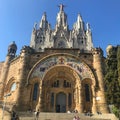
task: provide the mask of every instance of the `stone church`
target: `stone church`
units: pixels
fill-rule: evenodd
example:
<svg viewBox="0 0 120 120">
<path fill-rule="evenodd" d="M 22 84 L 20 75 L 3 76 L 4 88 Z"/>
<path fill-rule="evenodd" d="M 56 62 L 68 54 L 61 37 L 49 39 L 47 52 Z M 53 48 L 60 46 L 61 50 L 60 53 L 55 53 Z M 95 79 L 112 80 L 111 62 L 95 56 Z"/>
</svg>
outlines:
<svg viewBox="0 0 120 120">
<path fill-rule="evenodd" d="M 42 112 L 57 112 L 59 113 L 76 110 L 81 113 L 90 111 L 93 113 L 100 111 L 103 113 L 107 113 L 108 111 L 104 90 L 104 80 L 103 82 L 104 74 L 104 59 L 103 52 L 101 48 L 94 48 L 92 40 L 92 33 L 89 25 L 87 22 L 86 26 L 80 14 L 79 13 L 77 19 L 74 24 L 72 29 L 69 29 L 67 18 L 67 15 L 64 10 L 64 5 L 60 4 L 59 7 L 59 11 L 56 18 L 56 23 L 54 29 L 52 29 L 47 19 L 46 13 L 43 14 L 39 25 L 35 24 L 33 28 L 31 37 L 30 46 L 23 46 L 19 55 L 16 57 L 17 46 L 15 42 L 11 43 L 8 47 L 8 52 L 5 61 L 0 63 L 0 102 L 3 103 L 7 96 L 6 106 L 11 109 L 19 111 L 34 110 L 38 110 L 38 109 Z"/>
</svg>

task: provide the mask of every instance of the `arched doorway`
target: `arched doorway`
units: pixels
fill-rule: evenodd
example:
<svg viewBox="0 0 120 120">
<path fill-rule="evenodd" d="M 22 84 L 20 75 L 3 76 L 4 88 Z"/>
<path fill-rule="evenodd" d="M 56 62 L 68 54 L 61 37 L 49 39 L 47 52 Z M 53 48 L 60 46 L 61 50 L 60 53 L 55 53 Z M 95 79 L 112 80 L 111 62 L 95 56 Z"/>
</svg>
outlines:
<svg viewBox="0 0 120 120">
<path fill-rule="evenodd" d="M 58 93 L 62 93 L 61 92 L 65 93 L 66 97 L 66 111 L 70 110 L 71 111 L 76 109 L 77 110 L 81 112 L 83 112 L 84 109 L 88 111 L 90 108 L 91 110 L 92 102 L 92 95 L 91 86 L 93 83 L 88 84 L 87 82 L 82 82 L 87 78 L 92 80 L 93 78 L 94 80 L 94 74 L 93 76 L 92 72 L 88 66 L 83 62 L 79 61 L 75 56 L 63 54 L 64 55 L 59 54 L 53 55 L 51 55 L 46 57 L 38 62 L 32 70 L 30 76 L 27 77 L 30 78 L 28 77 L 32 78 L 38 76 L 41 80 L 40 90 L 41 92 L 38 105 L 41 111 L 48 112 L 56 112 L 56 103 L 56 101 L 58 106 L 60 102 L 57 100 L 59 97 Z M 59 110 L 57 112 L 60 112 L 61 109 L 60 106 L 57 107 L 59 107 Z M 90 103 L 87 105 L 86 104 L 86 103 Z M 59 96 L 61 97 L 63 94 Z M 89 107 L 85 107 L 88 106 L 89 105 Z M 89 95 L 88 93 L 89 91 Z M 86 102 L 85 101 L 86 98 Z"/>
<path fill-rule="evenodd" d="M 76 99 L 74 94 L 77 92 L 75 88 L 79 85 L 80 79 L 78 75 L 74 70 L 67 66 L 62 65 L 60 66 L 56 66 L 52 68 L 46 73 L 44 78 L 42 82 L 42 96 L 41 101 L 45 102 L 42 104 L 41 105 L 43 106 L 43 110 L 41 111 L 56 112 L 65 112 L 69 110 L 72 111 L 72 110 L 77 109 L 76 106 Z M 78 92 L 77 94 L 79 94 Z M 77 98 L 77 95 L 76 96 Z M 79 97 L 78 98 L 79 100 Z"/>
<path fill-rule="evenodd" d="M 66 112 L 66 94 L 62 92 L 61 92 L 57 94 L 56 97 L 56 112 Z"/>
</svg>

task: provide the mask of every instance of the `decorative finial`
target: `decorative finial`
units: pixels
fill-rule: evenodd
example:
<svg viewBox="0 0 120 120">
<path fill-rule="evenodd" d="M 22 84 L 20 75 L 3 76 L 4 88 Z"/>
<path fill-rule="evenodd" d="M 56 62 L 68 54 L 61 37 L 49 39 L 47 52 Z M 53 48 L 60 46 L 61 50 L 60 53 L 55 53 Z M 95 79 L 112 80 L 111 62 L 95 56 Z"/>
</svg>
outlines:
<svg viewBox="0 0 120 120">
<path fill-rule="evenodd" d="M 90 24 L 88 23 L 86 24 L 87 30 L 92 30 L 90 28 Z"/>
<path fill-rule="evenodd" d="M 65 5 L 61 4 L 57 6 L 60 8 L 60 11 L 64 11 L 64 9 Z"/>
<path fill-rule="evenodd" d="M 35 22 L 34 24 L 34 28 L 36 31 L 37 27 L 37 22 Z"/>
</svg>

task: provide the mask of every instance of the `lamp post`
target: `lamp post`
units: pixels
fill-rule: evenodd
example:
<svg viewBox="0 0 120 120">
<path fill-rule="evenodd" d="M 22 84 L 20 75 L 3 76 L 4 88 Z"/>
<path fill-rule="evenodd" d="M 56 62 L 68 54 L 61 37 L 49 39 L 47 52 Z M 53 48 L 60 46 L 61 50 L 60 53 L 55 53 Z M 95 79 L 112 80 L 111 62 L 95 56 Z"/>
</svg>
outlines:
<svg viewBox="0 0 120 120">
<path fill-rule="evenodd" d="M 4 113 L 7 100 L 7 97 L 12 95 L 10 94 L 12 93 L 9 93 L 4 96 L 5 98 L 5 100 L 3 106 L 3 111 L 2 116 L 2 120 L 4 120 Z"/>
</svg>

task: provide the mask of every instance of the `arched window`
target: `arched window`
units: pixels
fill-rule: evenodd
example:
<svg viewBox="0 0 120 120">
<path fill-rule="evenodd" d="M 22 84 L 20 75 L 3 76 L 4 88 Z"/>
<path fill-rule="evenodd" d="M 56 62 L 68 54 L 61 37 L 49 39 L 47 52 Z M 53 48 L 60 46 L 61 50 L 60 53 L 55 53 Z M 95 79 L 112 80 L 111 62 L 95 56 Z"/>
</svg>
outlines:
<svg viewBox="0 0 120 120">
<path fill-rule="evenodd" d="M 52 85 L 52 87 L 59 87 L 59 80 L 55 81 Z"/>
<path fill-rule="evenodd" d="M 64 80 L 63 87 L 67 87 L 65 88 L 70 87 L 71 87 L 71 83 L 66 81 L 67 80 Z"/>
<path fill-rule="evenodd" d="M 85 84 L 85 93 L 86 101 L 89 102 L 90 102 L 90 86 L 87 84 Z"/>
<path fill-rule="evenodd" d="M 72 96 L 70 92 L 68 95 L 68 106 L 70 107 L 72 104 Z"/>
<path fill-rule="evenodd" d="M 13 83 L 11 86 L 10 92 L 11 91 L 15 91 L 16 87 L 16 83 Z"/>
<path fill-rule="evenodd" d="M 33 100 L 37 100 L 38 90 L 38 85 L 39 87 L 38 83 L 35 83 L 34 85 L 33 96 Z"/>
</svg>

